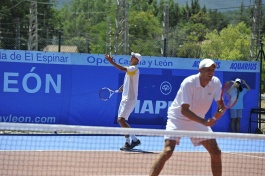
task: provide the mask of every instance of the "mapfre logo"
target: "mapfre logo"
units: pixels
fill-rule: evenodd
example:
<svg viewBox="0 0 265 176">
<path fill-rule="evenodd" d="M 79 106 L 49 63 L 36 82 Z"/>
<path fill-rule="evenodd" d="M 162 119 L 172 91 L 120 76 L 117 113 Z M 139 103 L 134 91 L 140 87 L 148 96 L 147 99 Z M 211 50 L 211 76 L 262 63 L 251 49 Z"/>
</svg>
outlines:
<svg viewBox="0 0 265 176">
<path fill-rule="evenodd" d="M 172 92 L 172 87 L 170 83 L 166 81 L 162 82 L 160 86 L 160 90 L 162 94 L 166 95 L 170 94 L 171 90 Z"/>
</svg>

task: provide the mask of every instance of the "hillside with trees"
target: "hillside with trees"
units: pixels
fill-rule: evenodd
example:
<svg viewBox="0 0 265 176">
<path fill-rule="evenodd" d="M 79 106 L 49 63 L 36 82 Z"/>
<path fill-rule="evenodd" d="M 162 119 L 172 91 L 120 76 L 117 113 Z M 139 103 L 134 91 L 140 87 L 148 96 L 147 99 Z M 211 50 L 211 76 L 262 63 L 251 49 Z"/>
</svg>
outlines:
<svg viewBox="0 0 265 176">
<path fill-rule="evenodd" d="M 192 0 L 187 3 L 179 3 L 174 0 L 128 0 L 127 3 L 129 39 L 128 37 L 130 51 L 136 51 L 148 56 L 163 56 L 161 50 L 163 43 L 162 39 L 164 14 L 165 6 L 168 6 L 168 27 L 166 42 L 166 53 L 168 57 L 199 58 L 209 57 L 219 59 L 244 60 L 250 60 L 250 46 L 252 22 L 250 17 L 253 15 L 253 6 L 245 5 L 243 2 L 238 10 L 222 12 L 217 10 L 207 8 L 210 4 L 206 6 L 198 0 Z M 66 3 L 59 8 L 56 0 L 38 0 L 38 50 L 42 50 L 49 44 L 58 44 L 60 36 L 62 45 L 74 45 L 78 47 L 78 51 L 82 53 L 106 53 L 107 41 L 111 42 L 109 47 L 113 50 L 114 40 L 117 34 L 115 32 L 115 21 L 117 2 L 113 0 L 72 0 L 71 3 Z M 2 0 L 0 8 L 1 19 L 0 24 L 0 47 L 6 49 L 27 49 L 29 14 L 30 1 L 10 0 Z M 263 19 L 261 26 L 262 35 L 264 34 L 265 28 Z"/>
</svg>

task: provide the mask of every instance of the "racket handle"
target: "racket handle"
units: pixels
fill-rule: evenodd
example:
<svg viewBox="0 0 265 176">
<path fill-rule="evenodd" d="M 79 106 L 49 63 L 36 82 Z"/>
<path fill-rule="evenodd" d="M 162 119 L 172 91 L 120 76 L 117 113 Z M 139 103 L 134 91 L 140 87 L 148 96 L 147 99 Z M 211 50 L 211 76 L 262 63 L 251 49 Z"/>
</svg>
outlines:
<svg viewBox="0 0 265 176">
<path fill-rule="evenodd" d="M 119 90 L 116 90 L 113 92 L 118 93 L 119 93 Z"/>
<path fill-rule="evenodd" d="M 221 113 L 225 110 L 221 108 L 222 109 L 218 109 L 218 113 Z"/>
<path fill-rule="evenodd" d="M 215 117 L 212 117 L 212 119 L 217 120 Z"/>
</svg>

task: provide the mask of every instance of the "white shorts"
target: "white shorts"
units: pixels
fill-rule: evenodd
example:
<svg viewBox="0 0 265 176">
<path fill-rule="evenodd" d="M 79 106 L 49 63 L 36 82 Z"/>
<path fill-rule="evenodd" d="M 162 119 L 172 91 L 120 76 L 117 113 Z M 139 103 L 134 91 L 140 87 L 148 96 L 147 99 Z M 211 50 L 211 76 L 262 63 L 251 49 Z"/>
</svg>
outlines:
<svg viewBox="0 0 265 176">
<path fill-rule="evenodd" d="M 121 100 L 119 107 L 118 113 L 118 117 L 122 117 L 126 119 L 124 120 L 128 120 L 129 116 L 132 112 L 135 107 L 136 103 L 136 100 Z"/>
<path fill-rule="evenodd" d="M 208 126 L 203 125 L 194 121 L 187 119 L 168 119 L 167 121 L 166 130 L 169 131 L 177 130 L 194 131 L 211 132 L 213 132 L 211 128 Z M 211 139 L 209 138 L 199 138 L 195 137 L 197 138 L 190 138 L 190 139 L 194 146 L 198 146 L 201 145 L 201 142 L 207 140 Z M 176 145 L 179 145 L 181 137 L 171 136 L 164 136 L 165 140 L 176 140 Z"/>
</svg>

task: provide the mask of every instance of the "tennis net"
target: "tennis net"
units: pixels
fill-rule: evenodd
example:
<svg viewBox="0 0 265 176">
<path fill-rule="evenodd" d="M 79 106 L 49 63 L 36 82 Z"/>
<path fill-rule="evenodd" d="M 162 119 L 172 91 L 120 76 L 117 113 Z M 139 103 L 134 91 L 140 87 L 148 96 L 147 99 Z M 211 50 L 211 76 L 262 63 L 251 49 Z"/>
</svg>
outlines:
<svg viewBox="0 0 265 176">
<path fill-rule="evenodd" d="M 248 176 L 253 175 L 258 176 L 265 175 L 265 136 L 261 134 L 212 133 L 189 131 L 170 131 L 151 129 L 137 129 L 133 128 L 82 126 L 58 125 L 7 123 L 0 123 L 0 128 L 1 132 L 0 139 L 0 175 L 5 176 L 88 176 L 97 175 L 104 176 L 109 175 L 113 176 L 138 175 L 148 175 L 152 165 L 162 150 L 164 145 L 164 136 L 167 135 L 182 137 L 180 145 L 176 146 L 174 153 L 166 163 L 160 175 L 195 176 L 212 176 L 211 169 L 210 157 L 208 153 L 202 146 L 194 147 L 189 138 L 216 138 L 219 146 L 222 151 L 222 159 L 223 175 L 228 176 Z M 125 141 L 124 134 L 135 134 L 140 139 L 142 144 L 129 151 L 119 151 Z"/>
</svg>

